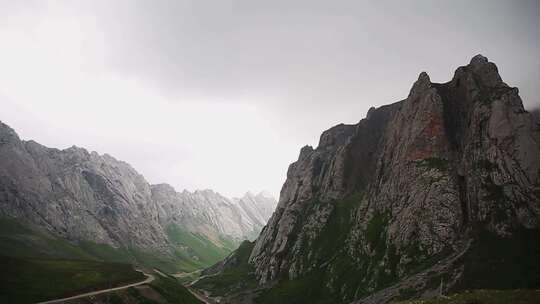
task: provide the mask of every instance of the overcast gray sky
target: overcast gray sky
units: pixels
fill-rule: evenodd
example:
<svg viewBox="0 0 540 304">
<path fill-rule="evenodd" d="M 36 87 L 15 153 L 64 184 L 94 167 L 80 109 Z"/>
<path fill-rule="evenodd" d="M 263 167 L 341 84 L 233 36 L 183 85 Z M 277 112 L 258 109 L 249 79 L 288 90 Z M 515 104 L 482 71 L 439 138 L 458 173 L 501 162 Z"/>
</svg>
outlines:
<svg viewBox="0 0 540 304">
<path fill-rule="evenodd" d="M 437 1 L 202 1 L 0 1 L 0 119 L 15 128 L 22 138 L 35 140 L 50 147 L 64 148 L 74 145 L 112 155 L 131 164 L 152 183 L 167 182 L 180 189 L 210 188 L 230 196 L 238 196 L 249 190 L 256 191 L 266 189 L 277 195 L 285 178 L 288 165 L 296 159 L 304 144 L 316 145 L 321 132 L 338 123 L 357 123 L 370 108 L 403 99 L 421 71 L 427 71 L 433 81 L 444 82 L 450 80 L 456 67 L 467 64 L 473 55 L 480 53 L 497 63 L 503 79 L 510 85 L 519 87 L 526 108 L 540 103 L 540 1 Z"/>
</svg>

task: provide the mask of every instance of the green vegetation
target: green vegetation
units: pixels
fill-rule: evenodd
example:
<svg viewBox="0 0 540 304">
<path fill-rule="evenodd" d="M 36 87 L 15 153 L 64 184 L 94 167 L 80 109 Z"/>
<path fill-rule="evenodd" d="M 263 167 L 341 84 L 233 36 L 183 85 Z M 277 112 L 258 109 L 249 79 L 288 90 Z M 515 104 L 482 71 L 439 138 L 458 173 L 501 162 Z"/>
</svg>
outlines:
<svg viewBox="0 0 540 304">
<path fill-rule="evenodd" d="M 4 255 L 17 257 L 34 258 L 46 257 L 55 258 L 66 258 L 77 259 L 96 260 L 96 258 L 79 247 L 64 240 L 51 235 L 46 232 L 23 225 L 18 222 L 14 219 L 0 217 L 0 252 Z"/>
<path fill-rule="evenodd" d="M 145 276 L 141 273 L 134 270 L 131 265 L 116 263 L 107 263 L 92 261 L 49 259 L 23 259 L 0 256 L 0 267 L 2 271 L 0 275 L 0 303 L 29 303 L 66 296 L 84 291 L 113 287 L 117 285 L 144 280 Z"/>
<path fill-rule="evenodd" d="M 248 264 L 248 260 L 254 245 L 254 243 L 245 240 L 234 253 L 232 259 L 236 259 L 236 263 L 231 267 L 225 267 L 222 272 L 216 275 L 210 275 L 201 279 L 193 285 L 196 288 L 211 291 L 213 295 L 223 295 L 246 289 L 258 287 L 257 286 L 252 266 Z"/>
<path fill-rule="evenodd" d="M 330 216 L 326 224 L 309 249 L 317 259 L 317 268 L 299 279 L 289 280 L 285 277 L 277 284 L 270 289 L 263 291 L 255 301 L 260 304 L 273 303 L 316 303 L 320 304 L 345 302 L 370 291 L 365 280 L 368 275 L 382 282 L 374 284 L 386 284 L 392 280 L 385 271 L 378 272 L 375 266 L 384 258 L 386 251 L 386 234 L 387 216 L 381 213 L 376 213 L 368 225 L 366 236 L 378 250 L 384 249 L 382 253 L 376 252 L 375 256 L 371 256 L 366 253 L 360 258 L 361 262 L 352 259 L 350 255 L 344 251 L 348 233 L 353 227 L 355 211 L 363 202 L 363 197 L 361 193 L 357 193 L 342 200 L 327 203 L 319 202 L 312 205 L 319 206 L 326 204 L 332 204 L 333 208 Z"/>
<path fill-rule="evenodd" d="M 236 247 L 233 241 L 224 239 L 220 240 L 221 246 L 216 245 L 205 237 L 190 232 L 177 225 L 169 225 L 166 230 L 166 232 L 169 238 L 176 246 L 176 254 L 181 262 L 182 270 L 189 271 L 208 267 L 223 259 L 231 253 Z"/>
<path fill-rule="evenodd" d="M 464 257 L 465 269 L 464 276 L 458 288 L 463 289 L 536 289 L 540 288 L 540 263 L 538 263 L 538 257 L 540 257 L 540 229 L 521 229 L 513 232 L 512 238 L 502 238 L 488 231 L 483 230 L 479 232 L 479 236 L 476 242 L 472 244 L 470 250 Z"/>
<path fill-rule="evenodd" d="M 78 247 L 94 258 L 102 261 L 117 262 L 124 262 L 124 263 L 133 261 L 133 257 L 127 250 L 118 248 L 113 248 L 112 246 L 105 244 L 99 244 L 92 242 L 85 241 L 77 244 Z"/>
<path fill-rule="evenodd" d="M 398 281 L 398 266 L 402 253 L 412 257 L 407 273 L 418 271 L 425 268 L 434 263 L 435 259 L 427 258 L 427 254 L 415 243 L 400 252 L 387 240 L 387 229 L 391 216 L 388 212 L 375 210 L 369 219 L 363 232 L 363 236 L 366 241 L 367 248 L 355 248 L 355 258 L 346 250 L 348 242 L 347 237 L 355 224 L 356 211 L 364 202 L 362 194 L 357 193 L 342 200 L 331 202 L 316 202 L 312 208 L 323 208 L 324 204 L 331 204 L 333 208 L 326 224 L 317 237 L 308 248 L 303 248 L 304 252 L 309 251 L 315 259 L 310 262 L 315 268 L 307 274 L 295 280 L 289 280 L 286 276 L 270 289 L 262 291 L 256 302 L 260 304 L 279 303 L 316 303 L 320 304 L 333 303 L 345 303 L 368 295 L 389 286 Z M 312 209 L 302 215 L 301 221 L 305 221 L 312 211 Z M 403 296 L 410 294 L 411 290 L 401 290 Z M 439 259 L 448 253 L 444 251 L 435 257 Z"/>
<path fill-rule="evenodd" d="M 372 248 L 376 248 L 380 246 L 381 240 L 385 240 L 384 234 L 386 233 L 386 228 L 388 224 L 388 218 L 389 216 L 385 214 L 381 214 L 380 212 L 375 212 L 372 217 L 368 223 L 366 230 L 366 239 Z"/>
<path fill-rule="evenodd" d="M 409 299 L 413 297 L 417 293 L 416 289 L 409 287 L 405 288 L 402 288 L 398 290 L 399 294 L 399 299 Z"/>
<path fill-rule="evenodd" d="M 137 301 L 136 303 L 139 304 L 161 304 L 157 302 L 147 298 L 142 295 L 137 288 L 131 287 L 127 289 L 127 293 Z M 114 293 L 113 293 L 110 298 L 112 304 L 125 304 L 125 301 L 118 294 Z"/>
<path fill-rule="evenodd" d="M 181 273 L 175 276 L 178 282 L 179 282 L 182 284 L 192 282 L 201 276 L 201 274 L 202 270 L 197 270 L 199 271 L 196 271 L 188 273 Z"/>
<path fill-rule="evenodd" d="M 323 285 L 322 278 L 323 272 L 318 273 L 312 273 L 299 279 L 291 280 L 286 279 L 282 280 L 275 286 L 268 290 L 265 290 L 255 301 L 256 303 L 261 304 L 283 303 L 292 304 L 317 303 L 320 304 L 332 304 L 340 302 L 336 299 L 329 296 L 322 286 Z"/>
<path fill-rule="evenodd" d="M 421 167 L 443 171 L 449 170 L 448 169 L 449 164 L 448 160 L 440 158 L 434 157 L 431 157 L 417 161 L 416 162 L 417 167 Z"/>
<path fill-rule="evenodd" d="M 194 304 L 198 304 L 202 302 L 196 298 L 193 294 L 191 294 L 187 288 L 178 283 L 174 277 L 170 276 L 163 276 L 157 273 L 156 272 L 154 281 L 149 284 L 155 290 L 169 303 Z"/>
<path fill-rule="evenodd" d="M 419 300 L 399 302 L 401 304 L 511 304 L 533 304 L 540 303 L 540 290 L 474 290 L 452 295 L 448 297 L 444 297 L 425 300 Z"/>
<path fill-rule="evenodd" d="M 128 248 L 115 248 L 109 245 L 85 241 L 74 244 L 31 225 L 25 225 L 12 218 L 0 218 L 0 251 L 3 255 L 16 257 L 31 258 L 47 258 L 70 259 L 140 264 L 149 268 L 158 268 L 171 273 L 184 271 L 188 272 L 207 267 L 224 258 L 234 249 L 234 242 L 225 239 L 221 240 L 223 247 L 218 247 L 205 238 L 189 233 L 177 227 L 171 227 L 168 231 L 169 236 L 177 246 L 174 256 L 168 256 L 160 253 L 142 250 L 134 247 Z"/>
</svg>

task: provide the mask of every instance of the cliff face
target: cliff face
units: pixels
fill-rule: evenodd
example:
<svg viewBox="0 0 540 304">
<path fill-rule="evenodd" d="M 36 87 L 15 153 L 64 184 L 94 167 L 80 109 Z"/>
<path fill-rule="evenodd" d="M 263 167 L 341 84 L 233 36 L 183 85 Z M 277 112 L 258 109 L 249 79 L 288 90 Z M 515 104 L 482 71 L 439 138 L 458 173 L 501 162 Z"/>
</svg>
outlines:
<svg viewBox="0 0 540 304">
<path fill-rule="evenodd" d="M 0 122 L 0 216 L 16 219 L 22 223 L 39 227 L 73 243 L 86 242 L 109 245 L 114 248 L 130 251 L 134 249 L 157 253 L 171 261 L 172 269 L 176 269 L 177 259 L 185 260 L 183 266 L 194 268 L 211 265 L 227 255 L 242 240 L 256 237 L 269 216 L 266 212 L 277 204 L 274 199 L 261 194 L 256 196 L 250 194 L 241 199 L 232 200 L 210 190 L 178 193 L 169 184 L 151 185 L 127 163 L 119 161 L 108 155 L 100 155 L 95 152 L 90 153 L 84 149 L 75 147 L 63 150 L 47 148 L 33 141 L 22 141 L 10 127 Z M 206 243 L 206 247 L 191 248 L 199 243 L 192 241 L 200 236 Z M 173 224 L 179 226 L 172 232 L 168 228 Z"/>
<path fill-rule="evenodd" d="M 46 228 L 54 233 L 70 240 L 85 240 L 108 244 L 117 247 L 134 246 L 162 251 L 166 251 L 167 241 L 158 220 L 158 207 L 151 199 L 150 185 L 130 166 L 107 155 L 100 155 L 75 147 L 64 150 L 50 149 L 32 141 L 21 141 L 13 130 L 4 124 L 0 124 L 0 214 L 18 218 Z"/>
<path fill-rule="evenodd" d="M 255 271 L 259 283 L 278 284 L 284 280 L 303 280 L 313 275 L 318 276 L 324 290 L 344 302 L 359 299 L 404 280 L 421 270 L 430 268 L 438 261 L 456 262 L 484 232 L 502 239 L 511 239 L 518 231 L 540 229 L 540 127 L 524 109 L 517 89 L 503 83 L 495 65 L 479 54 L 466 66 L 458 68 L 451 82 L 440 84 L 432 83 L 426 73 L 422 72 L 405 100 L 369 111 L 367 117 L 355 125 L 338 125 L 323 133 L 316 149 L 307 146 L 302 148 L 298 161 L 290 165 L 277 209 L 255 244 L 249 260 Z M 446 288 L 451 288 L 463 278 L 463 264 L 448 264 L 448 268 L 436 270 L 448 273 Z M 430 283 L 425 279 L 418 279 L 413 290 L 426 293 Z M 396 297 L 397 289 L 387 295 L 373 300 L 376 304 Z"/>
<path fill-rule="evenodd" d="M 261 193 L 255 196 L 249 193 L 239 199 L 229 199 L 211 190 L 199 190 L 192 193 L 187 191 L 177 192 L 167 184 L 151 185 L 152 199 L 158 204 L 160 222 L 163 227 L 172 224 L 181 226 L 192 232 L 201 234 L 218 243 L 220 237 L 228 237 L 236 241 L 256 238 L 267 221 L 269 216 L 264 212 L 274 208 L 277 203 L 274 198 L 265 196 Z"/>
</svg>

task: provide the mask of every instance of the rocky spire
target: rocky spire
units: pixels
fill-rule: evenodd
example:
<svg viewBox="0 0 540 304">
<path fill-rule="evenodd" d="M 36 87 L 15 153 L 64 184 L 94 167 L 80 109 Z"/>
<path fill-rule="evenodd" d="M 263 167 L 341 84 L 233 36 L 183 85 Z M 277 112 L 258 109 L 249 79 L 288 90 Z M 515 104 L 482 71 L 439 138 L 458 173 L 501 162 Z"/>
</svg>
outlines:
<svg viewBox="0 0 540 304">
<path fill-rule="evenodd" d="M 425 72 L 421 72 L 419 75 L 417 80 L 413 85 L 410 91 L 409 95 L 409 99 L 414 98 L 414 97 L 419 95 L 426 90 L 432 87 L 432 84 L 429 75 Z"/>
<path fill-rule="evenodd" d="M 482 86 L 489 87 L 504 86 L 508 86 L 503 83 L 501 76 L 499 74 L 497 66 L 493 63 L 489 62 L 488 58 L 482 55 L 478 54 L 472 58 L 468 66 L 467 66 L 475 75 L 480 82 Z"/>
<path fill-rule="evenodd" d="M 496 66 L 485 57 L 478 54 L 467 65 L 459 68 L 451 83 L 433 84 L 427 73 L 421 72 L 406 100 L 369 111 L 369 119 L 362 120 L 348 132 L 348 127 L 339 125 L 324 132 L 319 146 L 315 149 L 303 147 L 299 160 L 290 166 L 281 194 L 279 207 L 256 242 L 249 258 L 260 283 L 266 283 L 286 278 L 293 280 L 323 270 L 325 275 L 318 276 L 333 298 L 346 302 L 362 296 L 357 291 L 374 291 L 413 276 L 410 270 L 436 256 L 461 254 L 470 238 L 479 230 L 487 231 L 496 237 L 509 237 L 518 229 L 540 229 L 540 198 L 538 194 L 540 165 L 540 131 L 532 121 L 532 116 L 525 111 L 516 90 L 510 88 L 503 83 Z M 420 295 L 430 279 L 426 268 L 426 277 L 414 279 Z M 444 270 L 457 277 L 463 274 L 462 265 L 455 264 Z M 388 291 L 386 302 L 397 296 L 398 287 Z M 445 288 L 451 288 L 455 281 L 445 282 Z M 433 272 L 440 276 L 443 270 Z"/>
</svg>

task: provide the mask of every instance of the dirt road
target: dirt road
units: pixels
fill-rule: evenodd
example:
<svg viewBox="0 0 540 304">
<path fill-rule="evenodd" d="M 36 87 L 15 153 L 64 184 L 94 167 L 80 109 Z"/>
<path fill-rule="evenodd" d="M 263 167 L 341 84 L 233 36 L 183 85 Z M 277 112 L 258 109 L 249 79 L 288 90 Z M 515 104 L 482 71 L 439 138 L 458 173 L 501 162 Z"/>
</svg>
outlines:
<svg viewBox="0 0 540 304">
<path fill-rule="evenodd" d="M 155 278 L 153 275 L 142 272 L 147 278 L 144 280 L 139 282 L 112 288 L 106 289 L 90 292 L 85 293 L 74 296 L 58 299 L 50 300 L 42 302 L 36 303 L 39 304 L 50 304 L 57 303 L 69 300 L 77 299 L 101 294 L 124 289 L 141 285 L 146 284 L 152 282 Z"/>
</svg>

